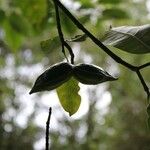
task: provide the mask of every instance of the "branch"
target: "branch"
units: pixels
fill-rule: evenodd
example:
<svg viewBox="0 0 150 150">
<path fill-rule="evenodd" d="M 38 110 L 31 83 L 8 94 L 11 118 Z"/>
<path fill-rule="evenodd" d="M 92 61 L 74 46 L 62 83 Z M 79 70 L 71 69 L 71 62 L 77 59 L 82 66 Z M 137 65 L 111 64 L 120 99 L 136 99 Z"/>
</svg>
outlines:
<svg viewBox="0 0 150 150">
<path fill-rule="evenodd" d="M 142 65 L 138 67 L 139 69 L 140 70 L 145 68 L 149 66 L 150 66 L 150 62 L 147 63 Z"/>
<path fill-rule="evenodd" d="M 148 87 L 145 82 L 139 70 L 136 72 L 141 82 L 141 84 L 142 84 L 144 89 L 147 94 L 147 98 L 149 101 L 150 96 L 150 92 Z"/>
<path fill-rule="evenodd" d="M 46 124 L 46 150 L 49 150 L 49 129 L 50 121 L 52 110 L 51 106 L 49 109 L 49 113 L 48 118 Z"/>
<path fill-rule="evenodd" d="M 62 47 L 62 51 L 64 55 L 67 60 L 68 63 L 67 55 L 66 57 L 64 46 L 65 47 L 68 49 L 68 50 L 70 54 L 71 58 L 71 64 L 74 64 L 74 55 L 72 49 L 69 45 L 64 39 L 63 33 L 61 27 L 60 19 L 58 7 L 55 1 L 56 0 L 53 0 L 53 2 L 55 6 L 56 17 L 57 27 L 58 32 Z"/>
<path fill-rule="evenodd" d="M 133 71 L 137 70 L 137 67 L 130 64 L 123 60 L 114 53 L 107 48 L 104 44 L 103 45 L 101 41 L 100 41 L 92 34 L 76 19 L 62 4 L 59 0 L 55 0 L 55 4 L 56 2 L 59 7 L 60 8 L 64 11 L 62 12 L 66 12 L 64 13 L 71 19 L 74 24 L 88 36 L 94 43 L 102 49 L 112 58 L 117 62 L 120 64 L 124 65 L 125 66 L 129 69 Z"/>
<path fill-rule="evenodd" d="M 139 66 L 135 66 L 129 63 L 122 59 L 114 53 L 108 48 L 98 39 L 83 26 L 71 13 L 67 10 L 65 6 L 63 6 L 61 2 L 58 0 L 53 0 L 57 6 L 59 6 L 60 10 L 61 8 L 62 10 L 70 19 L 74 24 L 88 36 L 91 40 L 105 52 L 113 59 L 118 63 L 124 66 L 130 70 L 134 72 L 136 72 L 136 73 L 138 76 L 142 84 L 144 89 L 146 92 L 148 96 L 149 99 L 150 92 L 149 89 L 144 80 L 140 72 L 140 69 L 142 69 L 150 65 L 150 63 L 147 63 L 143 65 Z"/>
</svg>

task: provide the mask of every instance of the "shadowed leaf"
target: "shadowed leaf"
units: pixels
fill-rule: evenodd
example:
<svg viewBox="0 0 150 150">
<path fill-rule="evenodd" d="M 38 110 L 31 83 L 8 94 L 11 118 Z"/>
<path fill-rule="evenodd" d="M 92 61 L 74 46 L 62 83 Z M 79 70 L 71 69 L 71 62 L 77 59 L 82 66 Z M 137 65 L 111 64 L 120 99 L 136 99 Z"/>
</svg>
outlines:
<svg viewBox="0 0 150 150">
<path fill-rule="evenodd" d="M 94 85 L 108 81 L 113 81 L 118 79 L 116 78 L 115 78 L 101 68 L 97 66 L 89 64 L 79 64 L 75 66 L 73 70 L 73 74 L 76 79 L 80 82 L 84 84 Z"/>
<path fill-rule="evenodd" d="M 54 65 L 53 65 L 43 73 L 39 76 L 35 82 L 35 83 L 29 94 L 30 94 L 42 91 L 49 91 L 55 89 L 71 78 L 72 74 L 72 66 L 68 63 L 67 63 L 61 62 L 63 63 L 58 63 Z"/>
<path fill-rule="evenodd" d="M 144 25 L 142 26 L 123 26 L 115 28 L 113 28 L 107 32 L 103 39 L 102 40 L 105 45 L 110 45 L 124 51 L 131 53 L 137 54 L 141 54 L 150 53 L 150 25 Z"/>
</svg>

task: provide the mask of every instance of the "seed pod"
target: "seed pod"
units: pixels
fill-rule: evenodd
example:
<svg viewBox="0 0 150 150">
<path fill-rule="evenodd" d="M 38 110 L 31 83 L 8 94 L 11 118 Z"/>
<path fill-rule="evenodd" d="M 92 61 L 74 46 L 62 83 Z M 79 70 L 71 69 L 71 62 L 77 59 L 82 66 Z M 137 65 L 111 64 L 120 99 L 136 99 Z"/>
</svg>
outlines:
<svg viewBox="0 0 150 150">
<path fill-rule="evenodd" d="M 36 93 L 36 92 L 52 90 L 58 87 L 68 80 L 69 80 L 72 75 L 72 69 L 73 71 L 72 65 L 68 63 L 62 62 L 63 63 L 59 63 L 52 66 L 39 76 L 35 82 L 35 83 L 29 94 Z"/>
<path fill-rule="evenodd" d="M 80 82 L 84 84 L 94 85 L 97 84 L 108 81 L 118 80 L 117 79 L 113 77 L 105 71 L 99 67 L 94 65 L 86 64 L 79 64 L 75 66 L 73 70 L 73 74 L 76 79 Z"/>
</svg>

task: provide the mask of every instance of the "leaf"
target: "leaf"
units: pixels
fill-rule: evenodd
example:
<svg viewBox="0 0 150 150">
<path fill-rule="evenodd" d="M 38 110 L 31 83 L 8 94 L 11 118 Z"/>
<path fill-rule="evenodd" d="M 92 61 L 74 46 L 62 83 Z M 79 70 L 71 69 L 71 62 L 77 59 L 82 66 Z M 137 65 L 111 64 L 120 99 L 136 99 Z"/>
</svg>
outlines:
<svg viewBox="0 0 150 150">
<path fill-rule="evenodd" d="M 150 104 L 148 104 L 147 110 L 148 116 L 148 120 L 147 121 L 149 129 L 150 129 Z"/>
<path fill-rule="evenodd" d="M 30 34 L 30 28 L 29 24 L 26 19 L 22 17 L 24 16 L 20 16 L 22 15 L 16 13 L 12 13 L 9 17 L 9 22 L 12 27 L 14 31 L 18 32 L 19 34 L 28 35 Z"/>
<path fill-rule="evenodd" d="M 57 89 L 57 93 L 61 104 L 64 110 L 68 112 L 70 116 L 77 112 L 77 111 L 79 107 L 81 102 L 81 98 L 79 94 L 78 94 L 80 87 L 79 89 L 78 82 L 73 78 L 72 78 L 67 82 L 63 84 L 63 85 L 58 88 Z"/>
<path fill-rule="evenodd" d="M 88 64 L 79 64 L 75 66 L 73 70 L 73 76 L 80 82 L 84 84 L 94 85 L 108 81 L 113 81 L 118 79 L 116 78 L 115 78 L 99 67 L 94 65 Z"/>
<path fill-rule="evenodd" d="M 0 25 L 2 23 L 6 16 L 5 17 L 5 12 L 4 11 L 0 9 Z"/>
<path fill-rule="evenodd" d="M 150 53 L 150 25 L 145 25 L 141 26 L 123 26 L 115 28 L 113 28 L 107 32 L 105 36 L 104 36 L 102 40 L 105 45 L 110 45 L 124 51 L 131 53 L 137 54 L 141 54 Z"/>
<path fill-rule="evenodd" d="M 40 24 L 42 20 L 46 15 L 47 11 L 47 4 L 46 0 L 27 0 L 23 1 L 15 1 L 16 5 L 20 7 L 22 11 L 24 16 L 30 23 L 31 24 L 35 27 L 33 28 L 36 28 L 37 24 Z"/>
<path fill-rule="evenodd" d="M 4 36 L 6 44 L 10 47 L 11 47 L 11 49 L 13 53 L 17 53 L 23 41 L 23 39 L 22 35 L 15 31 L 12 27 L 8 21 L 6 21 L 4 22 L 5 34 L 5 38 Z"/>
<path fill-rule="evenodd" d="M 98 0 L 99 3 L 102 4 L 100 3 L 106 4 L 104 3 L 109 4 L 116 4 L 122 2 L 124 0 Z"/>
<path fill-rule="evenodd" d="M 150 129 L 150 118 L 149 116 L 147 121 L 149 129 Z"/>
<path fill-rule="evenodd" d="M 59 48 L 61 45 L 61 43 L 59 37 L 58 36 L 52 39 L 49 39 L 41 42 L 40 45 L 41 43 L 41 49 L 46 53 L 52 52 Z"/>
<path fill-rule="evenodd" d="M 38 77 L 33 87 L 29 93 L 30 94 L 43 91 L 49 91 L 55 89 L 71 78 L 72 74 L 72 69 L 73 69 L 71 64 L 63 62 L 59 63 L 58 63 L 54 65 L 53 65 Z"/>
<path fill-rule="evenodd" d="M 116 19 L 125 19 L 129 18 L 129 16 L 126 11 L 123 10 L 119 8 L 108 8 L 110 9 L 106 9 L 104 10 L 102 16 L 103 14 L 104 20 L 106 18 L 107 19 L 111 19 L 109 18 Z"/>
<path fill-rule="evenodd" d="M 150 103 L 147 108 L 147 112 L 150 118 Z"/>
<path fill-rule="evenodd" d="M 83 35 L 77 35 L 74 37 L 65 41 L 69 42 L 82 42 L 86 40 L 87 36 L 86 34 L 81 34 Z"/>
<path fill-rule="evenodd" d="M 70 35 L 74 34 L 77 30 L 76 26 L 75 26 L 71 20 L 69 19 L 68 18 L 64 12 L 60 10 L 60 16 L 62 24 L 62 27 L 66 33 Z"/>
<path fill-rule="evenodd" d="M 81 3 L 81 8 L 90 8 L 94 7 L 94 3 L 92 1 L 86 0 L 82 0 L 78 1 Z"/>
</svg>

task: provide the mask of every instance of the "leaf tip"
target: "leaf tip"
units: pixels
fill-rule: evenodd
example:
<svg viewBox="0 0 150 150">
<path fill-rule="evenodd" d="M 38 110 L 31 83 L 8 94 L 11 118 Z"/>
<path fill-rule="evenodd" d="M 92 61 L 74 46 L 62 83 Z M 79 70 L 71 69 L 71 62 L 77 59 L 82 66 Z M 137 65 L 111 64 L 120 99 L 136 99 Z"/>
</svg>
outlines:
<svg viewBox="0 0 150 150">
<path fill-rule="evenodd" d="M 30 96 L 33 92 L 34 93 L 33 89 L 31 89 L 31 91 L 29 92 Z"/>
<path fill-rule="evenodd" d="M 119 79 L 119 77 L 116 77 L 109 75 L 108 80 L 111 81 L 115 81 Z"/>
<path fill-rule="evenodd" d="M 75 113 L 69 112 L 68 112 L 70 117 Z"/>
</svg>

